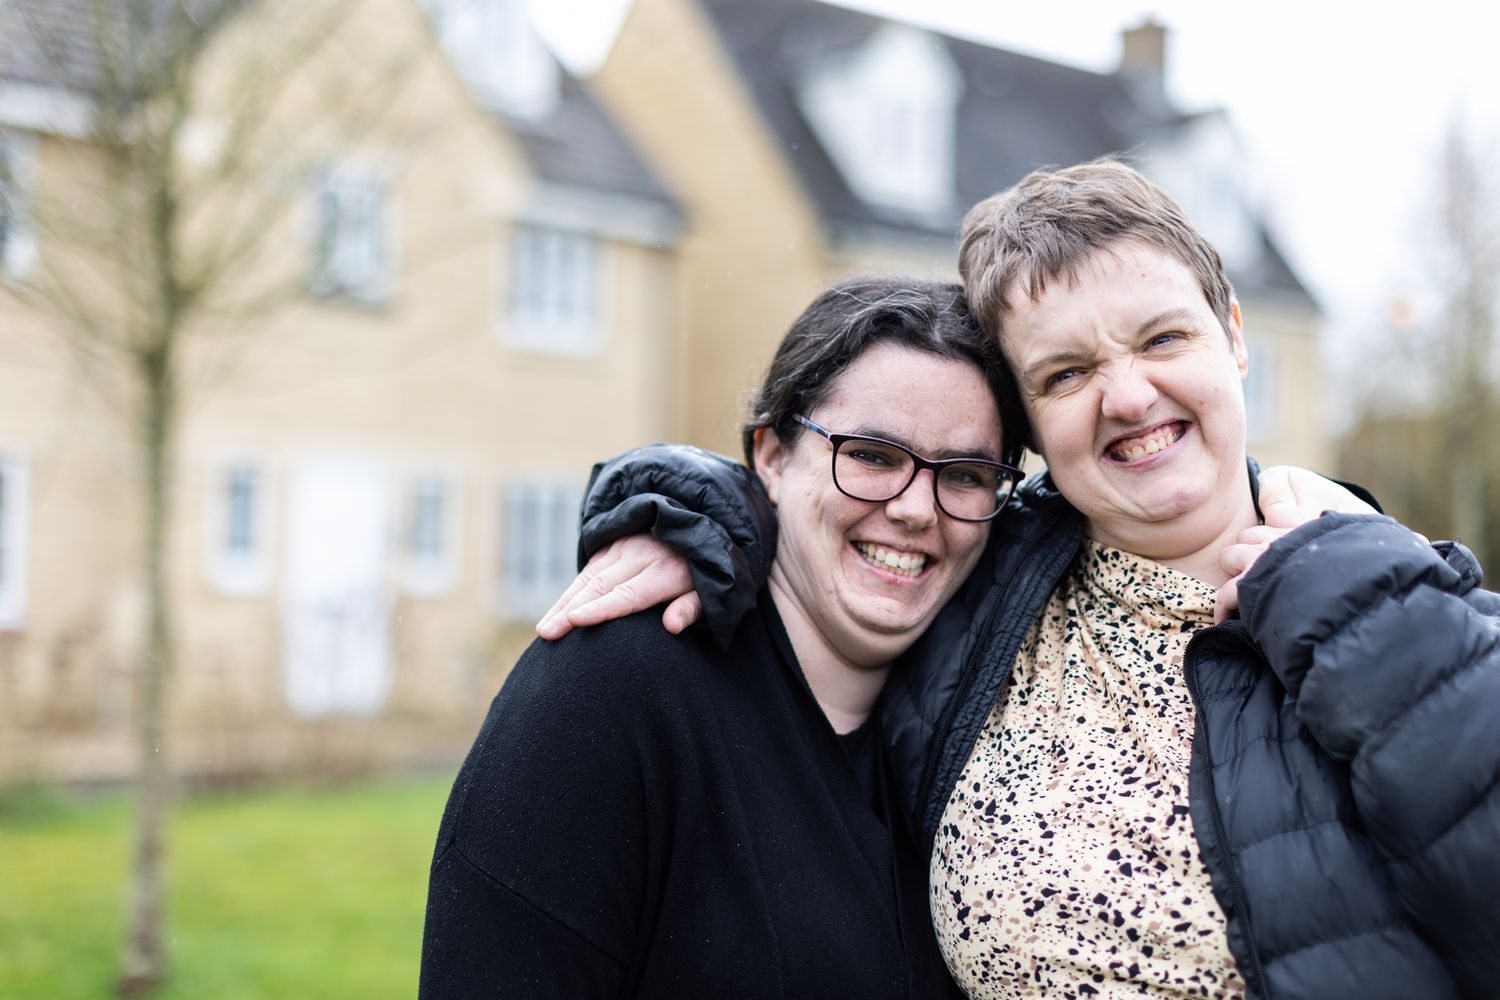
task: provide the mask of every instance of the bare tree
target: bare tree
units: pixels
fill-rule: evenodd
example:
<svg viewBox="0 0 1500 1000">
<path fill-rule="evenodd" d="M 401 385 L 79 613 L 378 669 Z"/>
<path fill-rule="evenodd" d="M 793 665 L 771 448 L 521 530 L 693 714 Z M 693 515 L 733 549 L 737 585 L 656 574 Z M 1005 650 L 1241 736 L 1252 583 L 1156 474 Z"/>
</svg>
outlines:
<svg viewBox="0 0 1500 1000">
<path fill-rule="evenodd" d="M 164 908 L 165 833 L 172 788 L 167 715 L 175 658 L 168 548 L 176 470 L 175 449 L 190 371 L 199 344 L 235 331 L 253 331 L 272 311 L 306 293 L 306 256 L 270 252 L 272 238 L 284 233 L 311 171 L 388 120 L 393 100 L 414 60 L 410 51 L 353 67 L 346 54 L 329 54 L 339 33 L 361 16 L 362 0 L 0 0 L 0 31 L 13 55 L 82 109 L 70 136 L 68 168 L 35 180 L 38 266 L 17 293 L 64 338 L 131 429 L 138 469 L 144 628 L 140 638 L 134 715 L 138 770 L 131 892 L 118 989 L 127 996 L 149 993 L 165 979 Z"/>
<path fill-rule="evenodd" d="M 1364 356 L 1362 419 L 1344 446 L 1343 468 L 1353 477 L 1369 483 L 1404 509 L 1395 511 L 1431 534 L 1463 539 L 1482 555 L 1500 554 L 1500 526 L 1487 515 L 1500 490 L 1500 456 L 1488 431 L 1500 410 L 1495 381 L 1493 344 L 1500 289 L 1500 188 L 1488 166 L 1492 142 L 1472 131 L 1459 116 L 1452 117 L 1436 157 L 1431 202 L 1424 213 L 1422 255 L 1433 288 L 1425 321 L 1403 315 Z M 1372 365 L 1368 361 L 1381 356 L 1389 363 Z"/>
<path fill-rule="evenodd" d="M 1451 526 L 1456 536 L 1481 544 L 1488 536 L 1485 493 L 1496 472 L 1486 453 L 1490 438 L 1486 416 L 1493 412 L 1495 394 L 1491 364 L 1497 302 L 1496 268 L 1500 263 L 1500 197 L 1486 158 L 1474 138 L 1455 118 L 1444 139 L 1440 160 L 1437 257 L 1443 301 L 1439 352 L 1434 360 L 1441 373 L 1438 412 L 1445 430 L 1443 452 L 1447 457 Z"/>
</svg>

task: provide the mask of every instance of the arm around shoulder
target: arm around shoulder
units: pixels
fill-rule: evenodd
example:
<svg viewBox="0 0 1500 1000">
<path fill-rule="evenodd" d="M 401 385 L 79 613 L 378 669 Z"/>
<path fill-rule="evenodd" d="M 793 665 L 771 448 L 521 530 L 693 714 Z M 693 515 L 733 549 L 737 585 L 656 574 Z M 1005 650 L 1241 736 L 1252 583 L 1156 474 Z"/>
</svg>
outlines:
<svg viewBox="0 0 1500 1000">
<path fill-rule="evenodd" d="M 580 564 L 604 545 L 631 533 L 648 532 L 685 556 L 711 630 L 722 645 L 755 602 L 757 592 L 766 579 L 776 545 L 775 513 L 755 476 L 743 466 L 724 457 L 689 446 L 655 445 L 628 452 L 595 466 L 582 512 L 583 520 L 579 550 Z"/>
</svg>

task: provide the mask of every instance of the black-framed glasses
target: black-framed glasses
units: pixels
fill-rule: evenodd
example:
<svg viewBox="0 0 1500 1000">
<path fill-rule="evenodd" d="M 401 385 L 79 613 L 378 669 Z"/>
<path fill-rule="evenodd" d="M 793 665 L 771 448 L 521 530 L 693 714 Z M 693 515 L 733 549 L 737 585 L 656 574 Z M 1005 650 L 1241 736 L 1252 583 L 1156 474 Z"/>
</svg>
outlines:
<svg viewBox="0 0 1500 1000">
<path fill-rule="evenodd" d="M 976 522 L 992 520 L 1001 510 L 1025 474 L 1014 466 L 978 458 L 927 459 L 894 442 L 868 436 L 833 433 L 800 414 L 792 414 L 797 422 L 828 440 L 833 448 L 832 471 L 835 488 L 850 498 L 873 503 L 887 502 L 904 493 L 922 469 L 931 469 L 936 504 L 945 514 L 958 520 Z"/>
</svg>

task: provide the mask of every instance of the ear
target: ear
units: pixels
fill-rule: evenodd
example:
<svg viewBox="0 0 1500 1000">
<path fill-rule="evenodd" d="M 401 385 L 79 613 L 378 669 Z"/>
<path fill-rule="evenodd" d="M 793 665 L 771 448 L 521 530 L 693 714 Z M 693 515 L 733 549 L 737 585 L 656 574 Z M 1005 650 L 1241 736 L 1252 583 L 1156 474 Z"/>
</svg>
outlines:
<svg viewBox="0 0 1500 1000">
<path fill-rule="evenodd" d="M 1228 331 L 1231 350 L 1242 380 L 1248 375 L 1248 353 L 1243 336 L 1243 328 L 1240 307 L 1237 299 L 1231 298 L 1230 305 L 1230 327 Z"/>
<path fill-rule="evenodd" d="M 778 504 L 784 466 L 788 452 L 773 429 L 768 427 L 760 427 L 754 431 L 753 455 L 754 459 L 754 471 L 759 477 L 773 506 Z"/>
</svg>

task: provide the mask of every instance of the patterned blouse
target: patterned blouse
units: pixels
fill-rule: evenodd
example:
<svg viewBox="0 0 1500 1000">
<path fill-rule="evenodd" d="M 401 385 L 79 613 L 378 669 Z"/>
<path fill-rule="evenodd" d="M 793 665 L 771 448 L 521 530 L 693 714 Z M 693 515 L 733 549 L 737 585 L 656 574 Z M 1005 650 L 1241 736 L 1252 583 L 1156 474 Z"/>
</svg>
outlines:
<svg viewBox="0 0 1500 1000">
<path fill-rule="evenodd" d="M 1228 951 L 1224 916 L 1211 890 L 1189 818 L 1188 783 L 1194 711 L 1181 669 L 1192 632 L 1211 623 L 1215 589 L 1159 563 L 1089 541 L 1019 651 L 1012 674 L 983 728 L 943 815 L 930 865 L 931 911 L 944 957 L 954 977 L 970 996 L 981 998 L 1067 998 L 1097 996 L 1241 998 L 1245 986 Z"/>
</svg>

